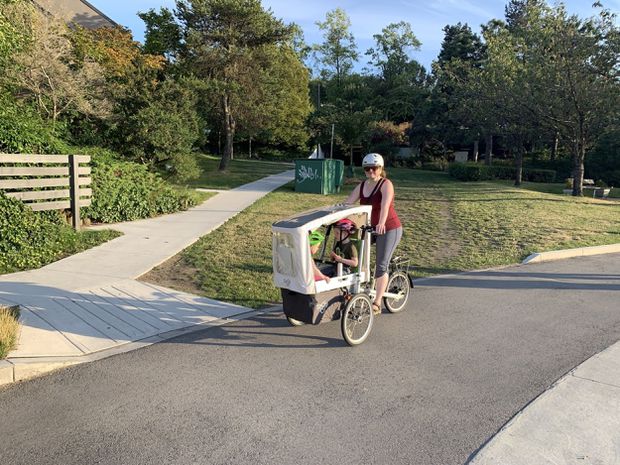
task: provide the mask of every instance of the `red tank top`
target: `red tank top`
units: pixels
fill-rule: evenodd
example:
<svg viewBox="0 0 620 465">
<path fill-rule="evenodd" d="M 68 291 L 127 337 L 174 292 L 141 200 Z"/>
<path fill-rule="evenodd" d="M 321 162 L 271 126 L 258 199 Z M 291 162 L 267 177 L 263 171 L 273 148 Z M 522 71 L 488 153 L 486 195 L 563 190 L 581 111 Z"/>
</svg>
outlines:
<svg viewBox="0 0 620 465">
<path fill-rule="evenodd" d="M 371 193 L 368 197 L 364 197 L 364 187 L 365 181 L 362 181 L 360 188 L 360 204 L 365 205 L 372 205 L 371 222 L 371 226 L 376 226 L 379 222 L 381 211 L 381 206 L 382 196 L 381 187 L 384 183 L 386 179 L 381 179 L 377 184 Z M 392 230 L 401 227 L 401 223 L 399 218 L 395 211 L 393 199 L 389 206 L 389 209 L 385 225 L 386 227 L 386 231 Z"/>
</svg>

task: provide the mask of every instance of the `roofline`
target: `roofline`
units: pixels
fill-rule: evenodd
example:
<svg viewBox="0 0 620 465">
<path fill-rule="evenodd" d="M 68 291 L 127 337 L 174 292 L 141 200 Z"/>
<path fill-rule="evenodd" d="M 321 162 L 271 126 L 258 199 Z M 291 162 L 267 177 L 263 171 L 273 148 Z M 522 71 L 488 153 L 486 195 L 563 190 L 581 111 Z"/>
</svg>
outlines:
<svg viewBox="0 0 620 465">
<path fill-rule="evenodd" d="M 86 5 L 93 10 L 103 17 L 115 26 L 119 26 L 119 24 L 113 20 L 108 16 L 89 2 L 85 0 L 80 0 L 81 2 L 82 3 Z"/>
</svg>

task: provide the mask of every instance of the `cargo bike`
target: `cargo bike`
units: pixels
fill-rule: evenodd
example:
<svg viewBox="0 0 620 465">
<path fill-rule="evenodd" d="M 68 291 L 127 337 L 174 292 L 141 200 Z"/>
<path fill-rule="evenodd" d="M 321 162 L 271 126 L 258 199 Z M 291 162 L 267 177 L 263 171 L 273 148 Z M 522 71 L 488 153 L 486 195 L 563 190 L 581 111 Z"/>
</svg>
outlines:
<svg viewBox="0 0 620 465">
<path fill-rule="evenodd" d="M 289 323 L 295 326 L 306 324 L 317 324 L 340 319 L 343 339 L 351 346 L 360 344 L 366 340 L 375 322 L 371 304 L 376 294 L 371 266 L 371 244 L 373 229 L 370 225 L 371 206 L 334 205 L 304 212 L 272 224 L 273 278 L 276 287 L 280 288 L 283 301 L 283 311 Z M 382 301 L 389 312 L 396 313 L 404 310 L 413 285 L 409 272 L 409 260 L 397 257 L 390 262 L 388 285 Z M 358 266 L 350 269 L 329 261 L 326 257 L 332 249 L 331 233 L 335 223 L 345 218 L 351 220 L 356 226 L 356 231 L 350 238 L 358 253 Z M 309 234 L 317 230 L 324 231 L 325 239 L 315 257 L 311 254 Z M 312 263 L 313 259 L 322 272 L 332 269 L 331 281 L 315 280 Z"/>
</svg>

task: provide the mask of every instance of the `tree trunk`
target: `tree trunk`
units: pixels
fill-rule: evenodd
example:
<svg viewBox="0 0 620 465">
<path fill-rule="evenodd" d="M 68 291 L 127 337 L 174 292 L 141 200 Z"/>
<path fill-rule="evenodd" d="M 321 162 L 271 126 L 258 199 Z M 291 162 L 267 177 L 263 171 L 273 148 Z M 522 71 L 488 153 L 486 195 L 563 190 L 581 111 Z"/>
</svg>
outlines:
<svg viewBox="0 0 620 465">
<path fill-rule="evenodd" d="M 522 182 L 523 160 L 523 153 L 524 149 L 522 143 L 518 143 L 515 153 L 515 184 L 514 182 L 515 187 L 520 187 Z"/>
<path fill-rule="evenodd" d="M 575 144 L 572 157 L 573 165 L 573 189 L 572 196 L 583 196 L 584 163 L 585 155 L 585 141 L 583 137 Z"/>
<path fill-rule="evenodd" d="M 219 171 L 222 171 L 226 170 L 229 162 L 233 156 L 233 145 L 235 129 L 235 121 L 232 115 L 229 101 L 229 97 L 226 93 L 222 98 L 222 103 L 224 114 L 224 119 L 226 134 L 226 142 L 224 152 L 221 159 L 219 167 Z"/>
<path fill-rule="evenodd" d="M 492 164 L 492 158 L 493 140 L 493 136 L 490 134 L 485 136 L 485 164 L 489 166 Z"/>
<path fill-rule="evenodd" d="M 353 154 L 353 147 L 351 144 L 350 151 L 350 161 L 348 171 L 348 177 L 352 178 L 354 177 L 354 173 Z"/>
<path fill-rule="evenodd" d="M 252 159 L 252 139 L 250 136 L 249 141 L 249 159 Z"/>
<path fill-rule="evenodd" d="M 557 130 L 554 135 L 554 140 L 551 152 L 551 160 L 555 160 L 557 157 L 558 148 L 559 144 L 559 133 Z"/>
<path fill-rule="evenodd" d="M 479 141 L 477 138 L 474 142 L 473 155 L 473 161 L 476 162 L 478 161 L 479 151 Z"/>
</svg>

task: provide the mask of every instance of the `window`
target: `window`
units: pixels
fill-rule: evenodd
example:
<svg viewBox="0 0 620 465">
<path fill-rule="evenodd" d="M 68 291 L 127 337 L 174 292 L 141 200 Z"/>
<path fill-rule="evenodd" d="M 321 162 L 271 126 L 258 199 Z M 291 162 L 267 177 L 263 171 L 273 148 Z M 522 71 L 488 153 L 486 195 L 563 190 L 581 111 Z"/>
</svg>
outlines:
<svg viewBox="0 0 620 465">
<path fill-rule="evenodd" d="M 274 238 L 276 242 L 275 255 L 275 269 L 277 273 L 288 276 L 295 276 L 296 272 L 293 257 L 294 248 L 291 234 L 278 232 L 274 232 Z"/>
</svg>

